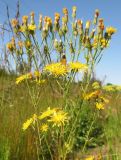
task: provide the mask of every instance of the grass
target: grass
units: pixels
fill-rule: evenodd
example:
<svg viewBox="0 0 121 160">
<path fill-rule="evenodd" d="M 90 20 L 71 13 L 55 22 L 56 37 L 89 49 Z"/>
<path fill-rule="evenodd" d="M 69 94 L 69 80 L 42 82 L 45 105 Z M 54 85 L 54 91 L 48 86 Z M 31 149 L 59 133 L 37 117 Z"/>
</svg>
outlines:
<svg viewBox="0 0 121 160">
<path fill-rule="evenodd" d="M 9 160 L 7 159 L 14 160 L 20 160 L 18 159 L 27 160 L 34 160 L 36 156 L 35 138 L 31 131 L 25 131 L 29 133 L 23 133 L 22 129 L 22 125 L 24 121 L 34 113 L 34 111 L 29 94 L 29 93 L 25 87 L 27 87 L 23 84 L 19 86 L 18 87 L 15 83 L 15 76 L 9 76 L 1 73 L 0 82 L 0 137 L 0 160 Z M 111 98 L 109 106 L 105 112 L 106 120 L 104 124 L 105 138 L 106 136 L 105 144 L 102 146 L 91 149 L 90 149 L 85 153 L 88 155 L 96 154 L 100 154 L 100 153 L 104 156 L 106 160 L 120 160 L 121 158 L 121 126 L 121 94 L 117 93 L 109 95 L 107 95 Z M 58 95 L 58 93 L 51 94 L 50 92 L 51 88 L 44 86 L 43 88 L 39 87 L 37 89 L 39 92 L 40 101 L 38 102 L 39 108 L 38 112 L 42 111 L 45 107 L 53 106 L 57 106 L 61 100 L 61 95 Z M 33 88 L 30 84 L 31 93 L 34 92 Z M 76 157 L 80 157 L 80 153 L 78 153 Z M 74 92 L 78 91 L 77 87 Z M 46 97 L 44 96 L 45 94 L 43 93 L 46 93 Z"/>
</svg>

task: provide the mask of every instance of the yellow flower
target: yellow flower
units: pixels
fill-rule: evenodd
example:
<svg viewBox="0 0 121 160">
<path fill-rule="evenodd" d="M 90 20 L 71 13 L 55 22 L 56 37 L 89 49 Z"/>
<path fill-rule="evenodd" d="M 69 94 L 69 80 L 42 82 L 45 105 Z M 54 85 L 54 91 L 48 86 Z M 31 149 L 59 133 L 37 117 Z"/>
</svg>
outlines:
<svg viewBox="0 0 121 160">
<path fill-rule="evenodd" d="M 18 41 L 18 44 L 19 48 L 23 48 L 24 45 L 22 41 Z"/>
<path fill-rule="evenodd" d="M 96 104 L 96 108 L 99 110 L 103 110 L 104 108 L 104 103 L 100 102 L 97 102 Z"/>
<path fill-rule="evenodd" d="M 41 125 L 40 129 L 42 132 L 47 132 L 48 128 L 48 125 L 46 124 L 42 124 L 42 127 Z"/>
<path fill-rule="evenodd" d="M 98 17 L 99 15 L 99 10 L 97 8 L 95 11 L 95 16 Z"/>
<path fill-rule="evenodd" d="M 32 74 L 31 73 L 27 73 L 29 74 L 22 75 L 16 79 L 16 84 L 18 84 L 25 80 L 30 79 L 32 78 Z"/>
<path fill-rule="evenodd" d="M 53 126 L 58 126 L 59 127 L 65 124 L 65 122 L 69 121 L 68 120 L 67 113 L 66 113 L 63 111 L 57 111 L 59 112 L 54 112 L 54 113 L 51 118 L 52 119 L 47 120 L 50 122 L 53 122 Z"/>
<path fill-rule="evenodd" d="M 55 76 L 62 76 L 66 75 L 66 74 L 68 71 L 66 66 L 61 63 L 51 63 L 53 64 L 49 64 L 45 66 L 44 70 Z"/>
<path fill-rule="evenodd" d="M 25 46 L 26 48 L 30 48 L 31 46 L 31 41 L 27 40 L 26 42 L 25 40 Z"/>
<path fill-rule="evenodd" d="M 67 8 L 63 8 L 63 13 L 64 15 L 68 15 L 68 9 Z"/>
<path fill-rule="evenodd" d="M 23 24 L 27 24 L 28 20 L 28 16 L 23 16 L 22 19 Z"/>
<path fill-rule="evenodd" d="M 72 12 L 76 12 L 77 8 L 78 7 L 74 6 L 72 8 Z"/>
<path fill-rule="evenodd" d="M 89 29 L 90 27 L 91 22 L 89 21 L 86 22 L 86 27 L 84 28 Z"/>
<path fill-rule="evenodd" d="M 28 26 L 28 30 L 31 31 L 35 31 L 36 29 L 36 25 L 29 24 Z"/>
<path fill-rule="evenodd" d="M 109 103 L 109 100 L 102 96 L 101 95 L 100 100 L 101 98 L 104 103 Z"/>
<path fill-rule="evenodd" d="M 33 117 L 25 121 L 27 122 L 23 123 L 22 129 L 25 131 L 30 125 L 36 121 L 37 117 L 36 113 L 35 115 L 34 113 Z"/>
<path fill-rule="evenodd" d="M 101 45 L 104 49 L 105 48 L 107 47 L 109 43 L 106 42 L 108 41 L 104 38 L 102 39 L 101 40 Z"/>
<path fill-rule="evenodd" d="M 94 82 L 92 85 L 93 88 L 95 89 L 99 89 L 100 88 L 100 84 L 98 82 Z"/>
<path fill-rule="evenodd" d="M 100 94 L 100 92 L 101 91 L 97 90 L 96 91 L 89 93 L 85 95 L 84 94 L 84 99 L 87 100 L 92 99 L 90 98 L 94 98 Z"/>
<path fill-rule="evenodd" d="M 34 76 L 36 77 L 40 77 L 41 75 L 40 71 L 34 71 Z"/>
<path fill-rule="evenodd" d="M 59 13 L 55 13 L 55 20 L 57 23 L 60 19 L 60 14 Z"/>
<path fill-rule="evenodd" d="M 107 86 L 103 86 L 103 90 L 108 91 L 115 91 L 114 87 L 112 86 L 114 85 L 105 85 Z"/>
<path fill-rule="evenodd" d="M 46 29 L 46 24 L 48 28 L 50 26 L 52 25 L 52 19 L 50 17 L 46 16 L 44 18 L 44 24 Z"/>
<path fill-rule="evenodd" d="M 10 42 L 5 46 L 7 47 L 9 51 L 13 51 L 14 48 L 12 43 Z"/>
<path fill-rule="evenodd" d="M 88 68 L 86 64 L 83 64 L 79 62 L 70 62 L 69 64 L 69 68 L 72 70 L 78 71 L 79 70 L 84 70 L 84 71 L 88 69 L 86 68 Z"/>
<path fill-rule="evenodd" d="M 18 24 L 18 20 L 16 19 L 12 19 L 11 22 L 12 27 L 16 27 Z"/>
<path fill-rule="evenodd" d="M 110 36 L 116 32 L 117 31 L 116 28 L 109 26 L 111 27 L 107 27 L 106 30 L 106 31 L 108 34 Z"/>
<path fill-rule="evenodd" d="M 23 122 L 23 126 L 22 129 L 25 130 L 32 124 L 33 120 L 31 117 L 30 119 L 28 119 L 24 124 Z"/>
<path fill-rule="evenodd" d="M 26 32 L 27 30 L 27 26 L 26 25 L 22 25 L 22 27 L 21 25 L 19 31 L 22 32 Z"/>
<path fill-rule="evenodd" d="M 55 107 L 54 109 L 50 109 L 50 107 L 46 110 L 48 111 L 43 112 L 40 116 L 37 117 L 41 120 L 44 120 L 42 119 L 46 118 L 50 116 L 56 112 L 56 111 Z"/>
<path fill-rule="evenodd" d="M 94 160 L 94 156 L 89 156 L 91 157 L 88 157 L 84 160 Z"/>
</svg>

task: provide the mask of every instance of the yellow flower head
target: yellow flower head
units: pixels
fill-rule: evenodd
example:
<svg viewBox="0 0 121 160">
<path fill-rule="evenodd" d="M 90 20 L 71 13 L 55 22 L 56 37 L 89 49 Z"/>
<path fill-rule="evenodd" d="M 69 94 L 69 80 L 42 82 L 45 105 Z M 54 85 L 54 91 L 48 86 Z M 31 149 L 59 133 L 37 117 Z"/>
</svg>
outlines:
<svg viewBox="0 0 121 160">
<path fill-rule="evenodd" d="M 103 102 L 107 104 L 108 102 L 109 104 L 109 100 L 102 96 L 100 98 Z"/>
<path fill-rule="evenodd" d="M 108 41 L 104 38 L 102 39 L 101 40 L 101 45 L 104 49 L 105 48 L 107 47 L 109 43 L 106 42 Z"/>
<path fill-rule="evenodd" d="M 90 27 L 91 22 L 89 21 L 86 22 L 86 27 L 84 28 L 89 29 Z"/>
<path fill-rule="evenodd" d="M 77 8 L 78 7 L 74 6 L 72 8 L 72 12 L 76 12 Z"/>
<path fill-rule="evenodd" d="M 22 129 L 25 130 L 32 124 L 33 120 L 31 117 L 30 119 L 28 119 L 24 124 L 23 122 L 23 126 Z"/>
<path fill-rule="evenodd" d="M 47 25 L 50 26 L 52 25 L 52 19 L 49 17 L 47 17 Z"/>
<path fill-rule="evenodd" d="M 32 11 L 30 14 L 30 16 L 34 17 L 35 13 Z"/>
<path fill-rule="evenodd" d="M 40 131 L 45 132 L 47 132 L 48 128 L 48 125 L 46 124 L 42 124 L 40 128 Z"/>
<path fill-rule="evenodd" d="M 62 76 L 66 75 L 66 74 L 68 71 L 66 66 L 59 62 L 60 63 L 55 63 L 49 64 L 45 66 L 44 70 L 48 72 L 56 77 L 58 76 Z"/>
<path fill-rule="evenodd" d="M 7 42 L 7 46 L 6 44 L 8 50 L 12 52 L 14 48 L 12 43 L 10 41 L 8 44 Z"/>
<path fill-rule="evenodd" d="M 20 25 L 19 31 L 22 32 L 26 32 L 27 30 L 27 26 L 26 25 L 22 25 L 21 27 Z"/>
<path fill-rule="evenodd" d="M 23 48 L 24 44 L 22 41 L 18 41 L 18 44 L 19 48 Z"/>
<path fill-rule="evenodd" d="M 31 31 L 35 31 L 36 29 L 36 25 L 35 24 L 33 25 L 34 24 L 29 24 L 28 26 L 28 30 Z"/>
<path fill-rule="evenodd" d="M 43 112 L 38 118 L 41 120 L 43 120 L 43 119 L 48 117 L 55 113 L 56 112 L 56 108 L 52 109 L 50 109 L 50 107 L 46 110 L 48 111 Z"/>
<path fill-rule="evenodd" d="M 69 68 L 72 70 L 76 71 L 83 70 L 84 71 L 88 69 L 87 65 L 85 64 L 83 64 L 79 62 L 70 62 L 69 64 Z"/>
<path fill-rule="evenodd" d="M 91 157 L 88 157 L 84 160 L 94 160 L 94 156 L 89 156 Z"/>
<path fill-rule="evenodd" d="M 83 21 L 79 19 L 77 21 L 78 27 L 82 29 L 83 27 Z"/>
<path fill-rule="evenodd" d="M 96 108 L 99 110 L 103 110 L 104 108 L 104 103 L 100 102 L 97 102 L 96 104 Z"/>
<path fill-rule="evenodd" d="M 48 121 L 53 123 L 53 126 L 58 126 L 59 127 L 65 124 L 66 121 L 67 123 L 68 119 L 67 113 L 66 113 L 63 111 L 58 111 L 57 113 L 56 111 Z"/>
<path fill-rule="evenodd" d="M 27 24 L 28 22 L 28 16 L 23 16 L 22 19 L 23 24 Z"/>
<path fill-rule="evenodd" d="M 57 23 L 60 19 L 60 14 L 59 13 L 55 13 L 55 20 Z"/>
<path fill-rule="evenodd" d="M 98 91 L 97 89 L 96 91 L 89 93 L 85 95 L 84 94 L 84 99 L 86 100 L 90 100 L 89 99 L 97 97 L 100 93 L 99 89 Z"/>
<path fill-rule="evenodd" d="M 98 17 L 99 15 L 99 10 L 97 8 L 95 11 L 95 16 Z"/>
<path fill-rule="evenodd" d="M 68 9 L 67 8 L 63 8 L 63 13 L 64 15 L 68 15 Z"/>
<path fill-rule="evenodd" d="M 110 36 L 116 32 L 117 31 L 116 28 L 109 26 L 111 27 L 107 27 L 106 30 L 106 31 L 108 34 Z"/>
<path fill-rule="evenodd" d="M 51 26 L 52 24 L 52 19 L 50 17 L 46 16 L 44 18 L 44 27 L 48 30 L 47 28 Z"/>
<path fill-rule="evenodd" d="M 41 72 L 39 71 L 34 71 L 34 76 L 36 77 L 40 77 L 41 76 Z"/>
<path fill-rule="evenodd" d="M 25 46 L 26 48 L 30 48 L 31 46 L 31 41 L 27 40 L 26 42 L 25 40 Z"/>
<path fill-rule="evenodd" d="M 100 86 L 99 82 L 94 82 L 92 85 L 93 89 L 99 89 L 100 87 Z"/>
<path fill-rule="evenodd" d="M 16 84 L 18 84 L 25 80 L 30 79 L 32 78 L 32 74 L 31 73 L 27 73 L 29 74 L 22 75 L 16 79 Z"/>
<path fill-rule="evenodd" d="M 12 19 L 11 22 L 12 27 L 16 27 L 18 24 L 18 20 L 16 19 Z"/>
<path fill-rule="evenodd" d="M 34 113 L 33 117 L 25 121 L 27 122 L 23 123 L 22 129 L 25 131 L 30 125 L 36 121 L 37 117 L 36 113 L 35 115 Z"/>
</svg>

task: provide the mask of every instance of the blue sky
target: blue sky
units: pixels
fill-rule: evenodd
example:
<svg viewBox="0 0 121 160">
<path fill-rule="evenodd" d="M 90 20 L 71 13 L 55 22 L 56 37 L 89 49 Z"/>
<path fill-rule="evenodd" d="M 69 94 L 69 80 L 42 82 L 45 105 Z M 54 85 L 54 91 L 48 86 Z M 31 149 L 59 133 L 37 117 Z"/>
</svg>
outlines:
<svg viewBox="0 0 121 160">
<path fill-rule="evenodd" d="M 31 11 L 35 11 L 36 17 L 37 19 L 40 13 L 42 13 L 42 15 L 48 15 L 52 17 L 53 17 L 54 13 L 57 12 L 61 13 L 63 7 L 67 7 L 70 12 L 71 12 L 71 10 L 72 6 L 76 5 L 77 7 L 77 12 L 78 18 L 80 18 L 84 21 L 89 20 L 87 19 L 92 19 L 94 14 L 95 9 L 99 9 L 100 11 L 100 17 L 104 18 L 105 25 L 108 26 L 113 26 L 117 28 L 117 32 L 113 37 L 111 42 L 110 47 L 105 50 L 103 58 L 101 62 L 98 66 L 96 72 L 96 76 L 102 80 L 106 79 L 105 80 L 105 82 L 110 82 L 116 84 L 121 84 L 121 13 L 121 0 L 21 0 L 20 3 L 21 3 L 20 10 L 21 16 L 29 14 Z M 5 3 L 6 5 L 7 3 L 10 9 L 10 16 L 11 18 L 15 16 L 16 8 L 16 1 L 18 0 L 0 0 L 0 24 L 4 22 L 6 19 Z"/>
</svg>

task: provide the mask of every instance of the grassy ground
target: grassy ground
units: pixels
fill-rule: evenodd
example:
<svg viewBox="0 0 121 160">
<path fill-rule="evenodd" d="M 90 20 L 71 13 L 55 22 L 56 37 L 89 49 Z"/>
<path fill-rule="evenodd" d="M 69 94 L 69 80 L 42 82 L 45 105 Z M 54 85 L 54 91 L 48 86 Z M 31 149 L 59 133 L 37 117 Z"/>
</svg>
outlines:
<svg viewBox="0 0 121 160">
<path fill-rule="evenodd" d="M 18 159 L 25 160 L 34 160 L 35 158 L 36 152 L 34 139 L 34 135 L 32 135 L 29 131 L 25 131 L 29 133 L 23 133 L 21 128 L 24 121 L 34 113 L 33 105 L 32 105 L 30 97 L 25 85 L 16 86 L 15 81 L 15 77 L 13 76 L 9 76 L 1 74 L 0 81 L 0 160 L 5 160 L 9 159 L 14 160 L 20 160 Z M 121 105 L 121 96 L 118 92 L 114 94 L 110 94 L 107 96 L 111 97 L 111 100 L 109 105 L 105 112 L 107 117 L 104 125 L 105 131 L 106 140 L 104 145 L 93 149 L 89 149 L 86 154 L 88 155 L 103 154 L 104 158 L 110 160 L 110 159 L 115 160 L 121 160 Z M 51 94 L 48 92 L 52 89 L 47 87 L 39 88 L 38 87 L 40 100 L 38 103 L 39 107 L 38 106 L 39 110 L 38 112 L 43 110 L 45 107 L 54 106 L 52 105 L 57 106 L 59 102 L 61 94 L 60 96 L 58 93 Z M 31 91 L 31 93 L 35 91 L 32 87 L 30 87 Z M 77 157 L 80 157 L 80 153 L 79 153 Z M 46 92 L 46 98 L 45 96 L 44 92 L 45 94 Z"/>
</svg>

